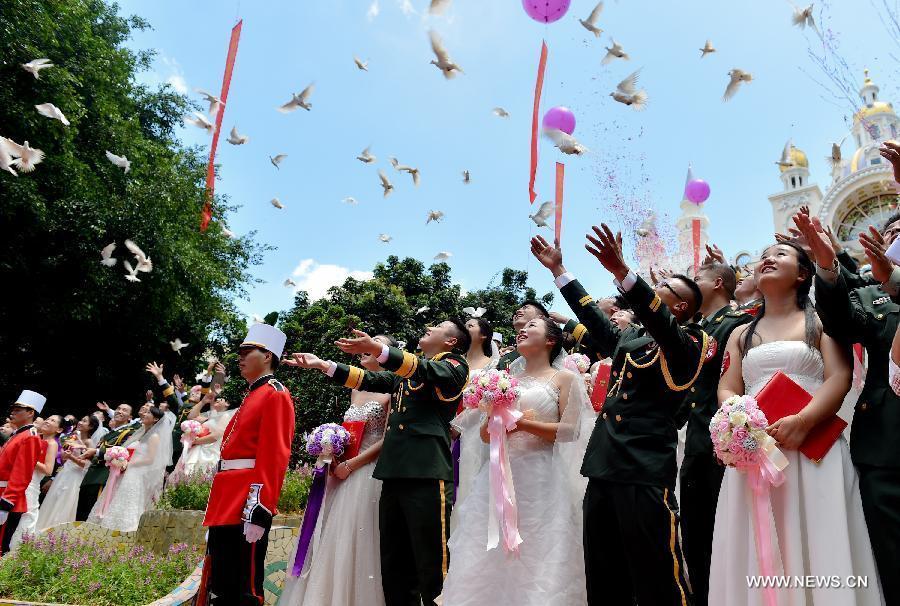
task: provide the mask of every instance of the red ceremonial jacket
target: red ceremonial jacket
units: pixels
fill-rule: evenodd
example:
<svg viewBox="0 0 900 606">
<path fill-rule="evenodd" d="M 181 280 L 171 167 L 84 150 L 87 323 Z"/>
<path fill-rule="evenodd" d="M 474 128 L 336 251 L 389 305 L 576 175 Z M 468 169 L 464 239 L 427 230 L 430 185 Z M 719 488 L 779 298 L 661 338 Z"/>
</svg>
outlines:
<svg viewBox="0 0 900 606">
<path fill-rule="evenodd" d="M 24 513 L 27 509 L 25 491 L 30 482 L 37 463 L 41 459 L 42 441 L 33 425 L 27 425 L 18 429 L 0 451 L 0 484 L 6 483 L 0 490 L 0 510 L 19 513 Z"/>
<path fill-rule="evenodd" d="M 246 469 L 219 470 L 215 475 L 204 521 L 205 526 L 237 525 L 247 521 L 268 529 L 275 513 L 290 455 L 295 423 L 295 416 L 291 395 L 282 384 L 270 374 L 261 377 L 251 385 L 249 392 L 227 426 L 223 436 L 220 457 L 222 461 L 241 459 L 255 459 L 254 467 Z"/>
</svg>

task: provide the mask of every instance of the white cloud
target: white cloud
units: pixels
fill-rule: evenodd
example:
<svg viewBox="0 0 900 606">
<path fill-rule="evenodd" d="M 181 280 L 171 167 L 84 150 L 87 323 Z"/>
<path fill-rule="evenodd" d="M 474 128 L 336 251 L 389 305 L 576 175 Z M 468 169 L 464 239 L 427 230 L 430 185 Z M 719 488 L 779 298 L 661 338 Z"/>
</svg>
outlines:
<svg viewBox="0 0 900 606">
<path fill-rule="evenodd" d="M 402 12 L 405 16 L 409 16 L 413 14 L 417 14 L 410 0 L 398 0 L 398 3 Z"/>
<path fill-rule="evenodd" d="M 373 0 L 367 12 L 367 17 L 369 21 L 370 21 L 377 17 L 380 11 L 378 0 Z"/>
<path fill-rule="evenodd" d="M 157 55 L 152 69 L 139 75 L 137 80 L 151 87 L 156 87 L 164 84 L 168 84 L 177 92 L 181 94 L 186 94 L 189 90 L 189 86 L 184 75 L 183 69 L 176 59 L 166 56 L 161 50 Z"/>
<path fill-rule="evenodd" d="M 338 265 L 328 264 L 321 264 L 312 259 L 303 259 L 294 270 L 292 275 L 296 278 L 297 290 L 304 290 L 308 293 L 310 300 L 314 301 L 325 297 L 329 288 L 342 284 L 349 277 L 362 281 L 369 280 L 373 277 L 373 273 L 368 271 L 352 270 Z"/>
<path fill-rule="evenodd" d="M 183 75 L 177 74 L 172 74 L 166 81 L 166 83 L 170 84 L 178 93 L 185 94 L 188 92 L 188 87 Z"/>
</svg>

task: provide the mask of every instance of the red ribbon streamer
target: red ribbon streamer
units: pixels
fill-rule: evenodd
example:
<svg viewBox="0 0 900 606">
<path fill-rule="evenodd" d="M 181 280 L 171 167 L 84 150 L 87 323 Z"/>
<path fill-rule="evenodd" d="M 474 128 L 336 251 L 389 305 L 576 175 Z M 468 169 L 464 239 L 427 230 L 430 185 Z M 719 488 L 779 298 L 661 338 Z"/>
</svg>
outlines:
<svg viewBox="0 0 900 606">
<path fill-rule="evenodd" d="M 242 26 L 242 19 L 232 29 L 220 98 L 222 103 L 215 118 L 215 128 L 211 145 L 206 180 L 206 198 L 201 216 L 200 231 L 205 232 L 212 215 L 211 205 L 214 192 L 215 166 L 214 161 L 229 90 Z"/>
<path fill-rule="evenodd" d="M 693 269 L 695 276 L 698 271 L 700 259 L 700 249 L 701 227 L 701 222 L 699 218 L 694 218 L 692 221 L 692 233 L 693 255 Z"/>
<path fill-rule="evenodd" d="M 564 163 L 556 162 L 556 193 L 555 220 L 555 245 L 560 248 L 561 238 L 562 217 L 563 203 L 564 177 Z"/>
<path fill-rule="evenodd" d="M 534 187 L 537 169 L 538 151 L 538 117 L 548 50 L 546 42 L 542 41 L 541 53 L 540 58 L 535 88 L 531 140 L 531 149 L 530 172 L 529 191 L 530 203 L 533 204 L 537 196 Z"/>
</svg>

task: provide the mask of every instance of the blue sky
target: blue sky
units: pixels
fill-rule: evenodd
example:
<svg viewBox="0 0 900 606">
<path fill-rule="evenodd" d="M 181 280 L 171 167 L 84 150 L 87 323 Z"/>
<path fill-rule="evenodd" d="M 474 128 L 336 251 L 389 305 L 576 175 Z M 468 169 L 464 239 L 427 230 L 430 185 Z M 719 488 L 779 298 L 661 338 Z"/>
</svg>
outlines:
<svg viewBox="0 0 900 606">
<path fill-rule="evenodd" d="M 548 27 L 529 20 L 518 0 L 455 0 L 443 17 L 427 17 L 428 0 L 226 1 L 152 2 L 121 1 L 122 13 L 145 16 L 154 30 L 135 35 L 132 46 L 158 50 L 154 72 L 142 75 L 144 82 L 171 82 L 192 94 L 194 89 L 220 90 L 229 33 L 239 15 L 245 22 L 216 160 L 221 164 L 217 189 L 242 206 L 227 222 L 237 235 L 258 229 L 258 239 L 277 247 L 255 271 L 262 280 L 238 306 L 247 314 L 289 308 L 294 291 L 281 285 L 288 276 L 315 294 L 349 274 L 360 275 L 391 254 L 429 261 L 440 251 L 450 251 L 454 279 L 468 289 L 482 288 L 504 265 L 528 270 L 539 293 L 554 289 L 549 274 L 530 257 L 527 240 L 535 232 L 527 192 L 531 107 L 540 43 L 545 38 L 550 49 L 542 106 L 567 105 L 577 116 L 576 137 L 593 152 L 581 157 L 567 156 L 563 244 L 567 265 L 595 293 L 611 291 L 610 278 L 582 247 L 588 226 L 601 221 L 623 224 L 621 204 L 676 218 L 688 163 L 713 187 L 705 211 L 711 220 L 710 237 L 728 253 L 761 247 L 773 238 L 769 195 L 782 189 L 775 162 L 788 136 L 809 155 L 812 179 L 827 189 L 829 144 L 845 134 L 844 119 L 851 112 L 812 80 L 823 77 L 806 55 L 816 36 L 790 25 L 791 5 L 783 0 L 648 2 L 607 1 L 599 25 L 606 31 L 598 41 L 577 23 L 593 9 L 594 0 L 573 0 L 568 16 Z M 895 49 L 869 2 L 818 3 L 816 13 L 841 41 L 840 54 L 861 77 L 866 66 L 888 101 L 896 90 L 887 79 L 896 71 Z M 621 79 L 638 67 L 650 101 L 645 112 L 635 112 L 607 96 Z M 434 27 L 465 74 L 447 82 L 432 64 L 427 30 Z M 563 156 L 547 142 L 541 141 L 537 201 L 552 199 L 553 163 Z M 728 104 L 721 101 L 730 68 L 749 70 L 755 77 Z M 274 109 L 314 81 L 311 112 L 279 113 Z M 633 59 L 600 65 L 611 34 Z M 389 155 L 421 169 L 421 187 L 389 166 Z M 234 147 L 223 141 L 233 124 L 251 139 L 247 145 Z M 210 138 L 192 126 L 181 131 L 185 143 L 207 145 Z M 391 197 L 383 199 L 376 168 L 382 168 L 396 185 Z M 368 144 L 379 162 L 366 166 L 354 158 Z M 701 60 L 699 49 L 709 37 L 719 51 Z M 424 224 L 431 209 L 447 213 L 442 223 Z M 269 155 L 289 154 L 278 171 L 269 163 Z M 490 112 L 497 105 L 509 110 L 510 119 L 499 119 Z M 369 61 L 368 73 L 355 68 L 353 55 Z M 268 201 L 277 196 L 287 208 L 277 211 Z M 471 170 L 472 183 L 462 184 L 461 170 Z M 382 232 L 394 237 L 388 245 L 377 240 Z M 341 202 L 349 195 L 360 202 L 355 207 Z"/>
</svg>

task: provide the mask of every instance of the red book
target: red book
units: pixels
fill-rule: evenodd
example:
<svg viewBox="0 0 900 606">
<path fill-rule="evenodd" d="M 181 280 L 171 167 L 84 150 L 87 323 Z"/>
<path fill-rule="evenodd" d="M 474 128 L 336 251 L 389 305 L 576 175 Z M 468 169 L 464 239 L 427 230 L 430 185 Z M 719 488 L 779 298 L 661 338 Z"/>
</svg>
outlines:
<svg viewBox="0 0 900 606">
<path fill-rule="evenodd" d="M 608 385 L 611 373 L 611 365 L 601 363 L 598 368 L 596 377 L 591 394 L 591 402 L 593 407 L 596 412 L 601 412 L 603 405 L 605 401 L 608 389 Z"/>
<path fill-rule="evenodd" d="M 358 455 L 363 436 L 366 423 L 365 421 L 348 421 L 341 424 L 351 435 L 351 439 L 343 454 L 340 458 L 342 460 L 348 460 Z"/>
<path fill-rule="evenodd" d="M 799 385 L 781 371 L 777 371 L 762 390 L 757 394 L 755 399 L 768 420 L 770 424 L 784 417 L 798 413 L 811 401 L 812 396 Z M 827 453 L 846 427 L 847 422 L 835 415 L 817 424 L 809 433 L 799 449 L 806 457 L 815 462 L 819 462 Z"/>
</svg>

